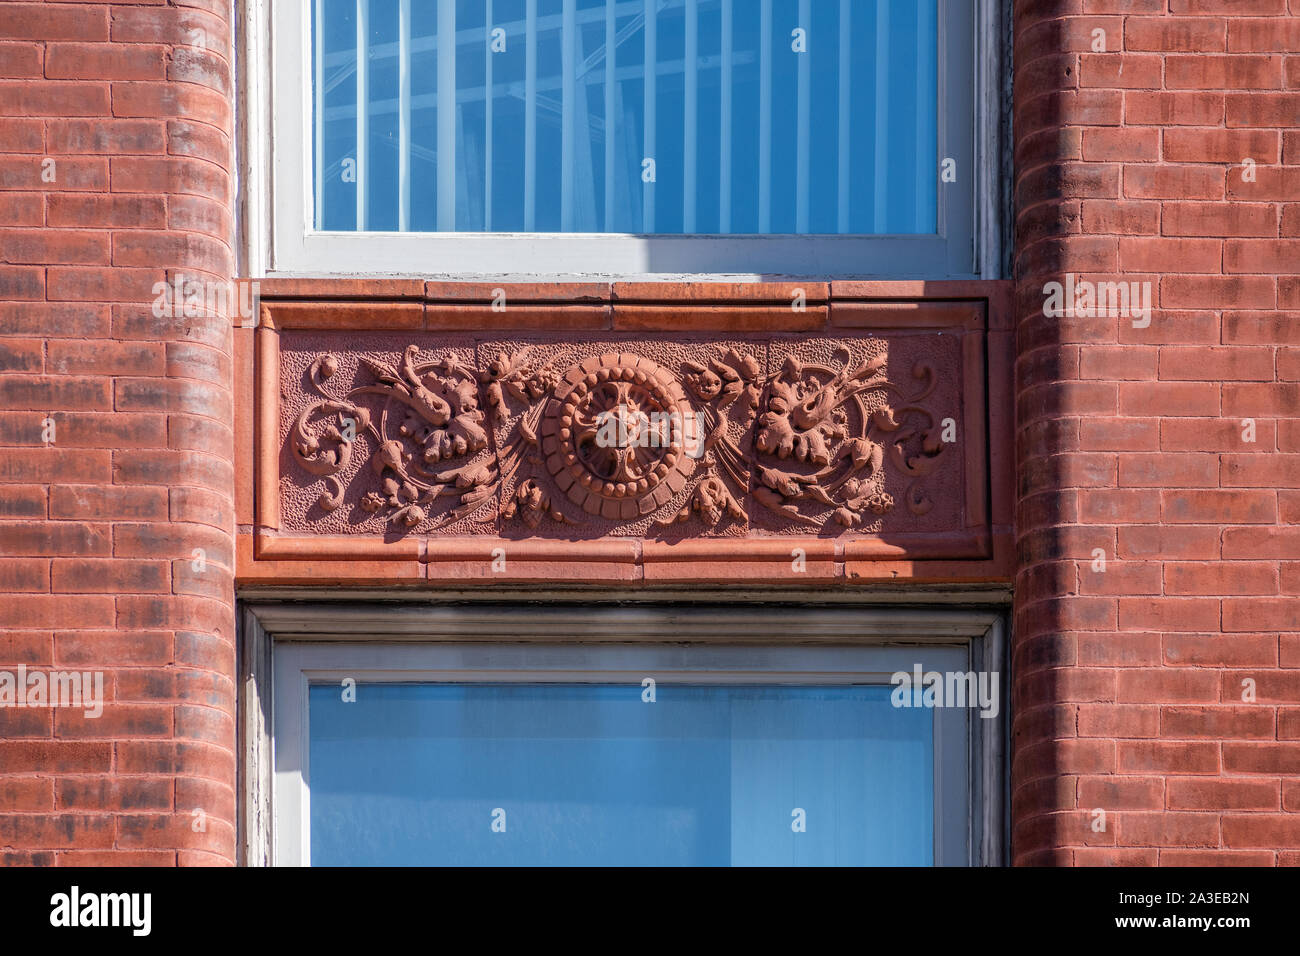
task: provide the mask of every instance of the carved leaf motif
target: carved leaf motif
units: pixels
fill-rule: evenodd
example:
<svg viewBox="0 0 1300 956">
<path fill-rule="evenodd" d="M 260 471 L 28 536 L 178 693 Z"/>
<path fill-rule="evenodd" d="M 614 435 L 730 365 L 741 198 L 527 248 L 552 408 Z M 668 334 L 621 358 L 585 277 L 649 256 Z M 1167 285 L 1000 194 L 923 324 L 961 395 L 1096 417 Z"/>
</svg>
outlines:
<svg viewBox="0 0 1300 956">
<path fill-rule="evenodd" d="M 934 415 L 921 404 L 936 387 L 936 371 L 924 361 L 913 365 L 914 394 L 887 379 L 887 352 L 878 348 L 855 365 L 849 345 L 834 348 L 828 364 L 807 363 L 788 353 L 777 371 L 765 375 L 756 356 L 737 346 L 684 362 L 675 376 L 639 355 L 607 353 L 593 358 L 531 362 L 528 349 L 499 353 L 478 370 L 450 351 L 437 362 L 420 362 L 420 346 L 408 345 L 396 368 L 366 356 L 356 358 L 364 381 L 343 395 L 338 357 L 326 354 L 312 362 L 309 386 L 324 399 L 301 412 L 290 434 L 290 446 L 296 463 L 325 482 L 319 506 L 330 511 L 342 504 L 353 442 L 364 431 L 381 491 L 366 491 L 358 506 L 412 529 L 427 521 L 435 498 L 455 496 L 456 504 L 443 512 L 442 524 L 471 512 L 502 489 L 501 516 L 537 528 L 542 520 L 571 521 L 552 499 L 578 504 L 588 513 L 624 520 L 675 506 L 663 523 L 697 520 L 714 527 L 725 517 L 748 521 L 740 499 L 747 495 L 768 509 L 797 522 L 854 528 L 893 509 L 895 500 L 884 491 L 886 471 L 907 481 L 904 501 L 915 515 L 934 507 L 920 486 L 946 448 Z M 690 444 L 645 417 L 662 412 L 685 418 Z M 355 403 L 363 399 L 388 403 L 374 412 Z M 603 431 L 599 428 L 601 415 L 623 427 Z M 668 498 L 653 489 L 670 476 Z M 497 445 L 484 420 L 491 416 Z"/>
</svg>

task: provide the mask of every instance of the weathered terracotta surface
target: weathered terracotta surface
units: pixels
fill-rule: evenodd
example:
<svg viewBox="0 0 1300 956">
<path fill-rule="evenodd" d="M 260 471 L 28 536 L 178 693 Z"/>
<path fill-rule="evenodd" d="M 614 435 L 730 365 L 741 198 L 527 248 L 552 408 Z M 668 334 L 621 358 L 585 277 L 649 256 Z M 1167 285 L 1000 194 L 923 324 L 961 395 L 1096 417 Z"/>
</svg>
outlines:
<svg viewBox="0 0 1300 956">
<path fill-rule="evenodd" d="M 994 553 L 988 510 L 988 410 L 985 397 L 986 301 L 842 303 L 814 328 L 755 330 L 707 320 L 700 330 L 588 331 L 454 331 L 383 321 L 381 300 L 348 321 L 330 304 L 271 301 L 257 336 L 257 455 L 255 541 L 246 559 L 250 578 L 287 579 L 286 561 L 357 561 L 355 579 L 382 578 L 382 562 L 423 562 L 429 576 L 453 579 L 768 579 L 793 574 L 812 580 L 861 576 L 870 562 L 968 562 L 984 577 Z M 508 571 L 491 564 L 504 553 L 513 561 Z"/>
</svg>

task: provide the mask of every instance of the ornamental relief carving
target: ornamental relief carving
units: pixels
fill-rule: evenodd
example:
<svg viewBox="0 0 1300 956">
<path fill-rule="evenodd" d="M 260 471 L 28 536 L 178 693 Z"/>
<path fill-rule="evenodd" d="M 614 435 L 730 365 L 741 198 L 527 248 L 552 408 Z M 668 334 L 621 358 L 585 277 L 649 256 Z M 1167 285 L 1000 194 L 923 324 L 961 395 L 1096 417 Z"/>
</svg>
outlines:
<svg viewBox="0 0 1300 956">
<path fill-rule="evenodd" d="M 409 343 L 395 362 L 360 354 L 345 364 L 338 349 L 314 352 L 302 376 L 303 396 L 291 406 L 286 448 L 298 474 L 289 478 L 312 493 L 319 514 L 328 515 L 348 502 L 396 533 L 431 533 L 476 521 L 501 534 L 563 536 L 600 534 L 745 533 L 752 529 L 789 534 L 872 533 L 892 513 L 913 524 L 951 490 L 952 467 L 937 488 L 929 480 L 953 453 L 944 439 L 960 416 L 956 388 L 935 391 L 952 369 L 916 353 L 894 360 L 887 340 L 865 337 L 815 346 L 794 342 L 687 343 L 673 349 L 588 350 L 551 343 L 471 343 L 428 349 Z"/>
</svg>

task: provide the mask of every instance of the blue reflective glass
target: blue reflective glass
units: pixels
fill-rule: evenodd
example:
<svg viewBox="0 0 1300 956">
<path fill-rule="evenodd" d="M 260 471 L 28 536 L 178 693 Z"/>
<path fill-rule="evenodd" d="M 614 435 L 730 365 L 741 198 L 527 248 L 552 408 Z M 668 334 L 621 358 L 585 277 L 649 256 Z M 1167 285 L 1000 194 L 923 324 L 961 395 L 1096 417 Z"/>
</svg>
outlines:
<svg viewBox="0 0 1300 956">
<path fill-rule="evenodd" d="M 933 860 L 933 711 L 922 708 L 901 709 L 891 706 L 888 686 L 657 685 L 654 702 L 645 702 L 641 685 L 580 684 L 358 684 L 355 702 L 345 702 L 339 685 L 312 685 L 309 697 L 310 860 L 315 865 L 929 865 Z"/>
<path fill-rule="evenodd" d="M 935 234 L 937 226 L 938 37 L 936 0 L 314 0 L 312 77 L 318 230 L 687 234 Z"/>
</svg>

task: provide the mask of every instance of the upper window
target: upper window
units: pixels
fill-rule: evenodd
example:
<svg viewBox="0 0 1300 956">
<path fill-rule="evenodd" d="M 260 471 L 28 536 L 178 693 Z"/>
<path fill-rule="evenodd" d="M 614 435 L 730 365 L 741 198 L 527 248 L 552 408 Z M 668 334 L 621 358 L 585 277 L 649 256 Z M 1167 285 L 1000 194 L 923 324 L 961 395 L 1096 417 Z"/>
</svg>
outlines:
<svg viewBox="0 0 1300 956">
<path fill-rule="evenodd" d="M 460 274 L 695 274 L 961 276 L 974 274 L 973 21 L 970 0 L 306 0 L 275 5 L 273 268 L 277 270 Z"/>
</svg>

